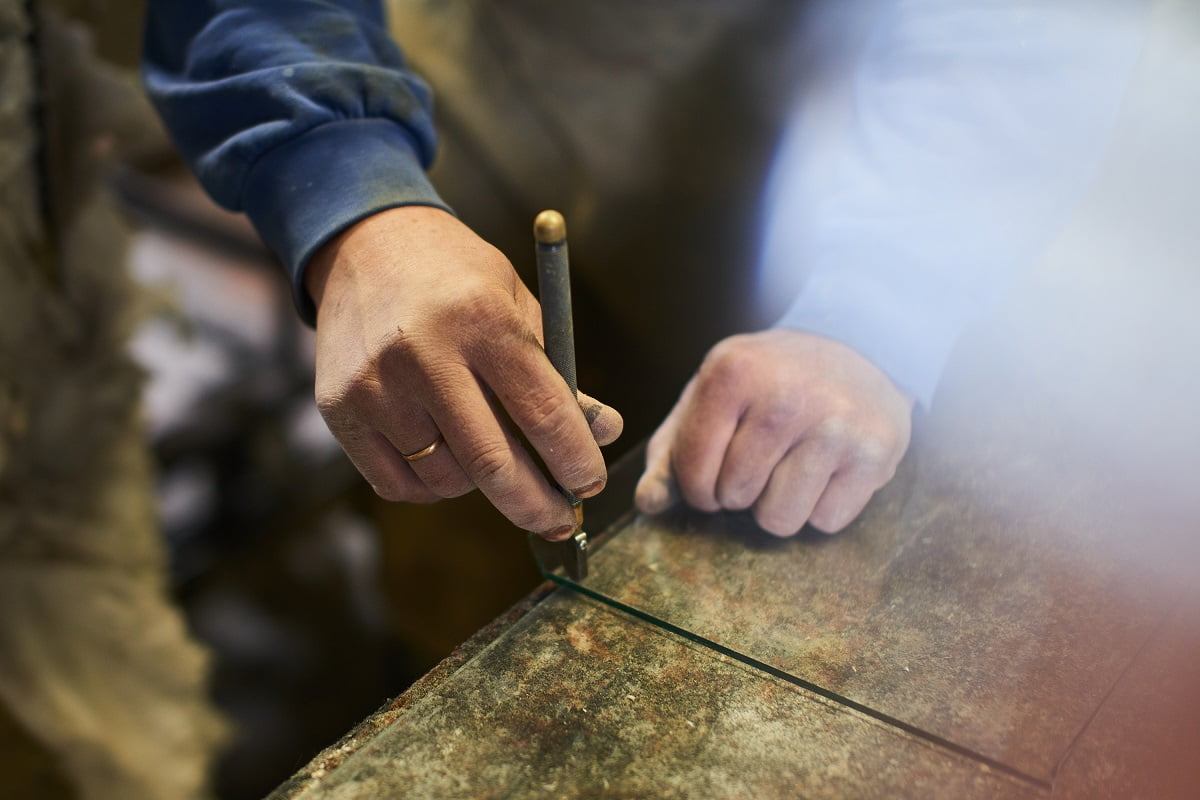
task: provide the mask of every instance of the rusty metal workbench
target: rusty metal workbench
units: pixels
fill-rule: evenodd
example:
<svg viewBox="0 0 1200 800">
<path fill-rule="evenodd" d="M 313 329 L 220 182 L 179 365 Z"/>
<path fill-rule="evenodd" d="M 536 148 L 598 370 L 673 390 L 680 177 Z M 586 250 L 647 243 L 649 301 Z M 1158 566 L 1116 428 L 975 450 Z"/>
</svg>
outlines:
<svg viewBox="0 0 1200 800">
<path fill-rule="evenodd" d="M 801 553 L 811 567 L 832 569 L 827 542 L 763 543 L 738 520 L 691 519 L 660 526 L 644 521 L 598 554 L 591 590 L 613 596 L 633 613 L 569 589 L 545 586 L 466 645 L 429 676 L 316 759 L 273 796 L 278 800 L 402 797 L 1067 797 L 1072 798 L 1191 797 L 1200 778 L 1200 684 L 1195 667 L 1200 651 L 1196 597 L 1165 571 L 1152 579 L 1128 552 L 1119 571 L 1097 569 L 1097 560 L 1041 559 L 1033 571 L 1019 568 L 1030 552 L 1018 546 L 1010 555 L 955 544 L 955 525 L 941 526 L 922 509 L 928 523 L 908 543 L 886 542 L 892 556 L 854 581 L 839 573 L 833 581 L 853 588 L 808 596 L 805 605 L 770 602 L 773 573 L 739 593 L 703 563 L 718 549 L 738 568 L 735 544 L 748 562 L 789 564 L 789 553 Z M 684 573 L 711 590 L 704 599 L 680 601 L 671 585 Z M 956 569 L 981 575 L 970 585 L 943 596 L 931 591 Z M 683 538 L 704 543 L 696 554 L 669 563 Z"/>
<path fill-rule="evenodd" d="M 880 662 L 880 650 L 903 651 L 893 642 L 852 652 L 854 638 L 837 629 L 812 646 L 783 674 L 756 661 L 773 655 L 722 651 L 565 588 L 544 587 L 450 658 L 440 668 L 316 759 L 273 798 L 484 797 L 1180 797 L 1191 797 L 1200 775 L 1195 755 L 1200 697 L 1194 665 L 1200 654 L 1200 627 L 1186 605 L 1149 613 L 1152 619 L 1127 631 L 1129 646 L 1091 648 L 1116 661 L 1055 664 L 1034 645 L 984 652 L 1011 668 L 1013 652 L 1036 667 L 1032 674 L 988 673 L 986 656 L 954 674 L 959 690 L 944 698 L 945 676 L 926 661 Z M 873 674 L 884 678 L 878 701 L 858 706 L 849 677 Z M 731 609 L 730 624 L 779 626 L 769 613 L 749 620 Z M 952 668 L 963 655 L 963 642 L 949 642 L 943 655 Z M 1031 703 L 1012 702 L 1000 712 L 994 704 L 1023 692 Z M 871 607 L 890 608 L 895 599 L 885 589 Z M 1049 636 L 1037 642 L 1052 652 L 1060 642 Z M 817 678 L 811 686 L 793 679 L 795 673 Z M 939 736 L 938 723 L 949 720 L 950 733 Z M 916 619 L 912 632 L 934 621 Z"/>
<path fill-rule="evenodd" d="M 787 797 L 1187 798 L 1200 781 L 1200 608 L 1195 507 L 1164 478 L 1141 482 L 1141 463 L 1128 448 L 1112 459 L 1070 423 L 1053 391 L 1032 391 L 1001 367 L 985 377 L 970 369 L 952 373 L 942 411 L 923 420 L 899 474 L 849 530 L 834 538 L 812 533 L 781 541 L 760 533 L 744 516 L 680 512 L 653 520 L 626 516 L 593 559 L 592 573 L 581 587 L 545 585 L 277 790 L 271 800 L 341 800 L 387 797 Z M 611 496 L 621 497 L 628 469 L 615 477 Z"/>
</svg>

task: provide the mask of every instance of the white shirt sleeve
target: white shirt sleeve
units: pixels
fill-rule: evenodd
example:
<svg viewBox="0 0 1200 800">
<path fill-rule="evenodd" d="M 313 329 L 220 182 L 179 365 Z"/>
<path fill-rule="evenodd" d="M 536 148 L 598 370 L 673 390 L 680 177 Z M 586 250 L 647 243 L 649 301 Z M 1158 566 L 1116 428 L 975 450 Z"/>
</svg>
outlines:
<svg viewBox="0 0 1200 800">
<path fill-rule="evenodd" d="M 847 63 L 818 65 L 782 140 L 768 188 L 766 228 L 760 267 L 764 282 L 783 274 L 803 277 L 798 296 L 776 325 L 807 330 L 847 343 L 886 372 L 900 386 L 928 405 L 955 339 L 1033 260 L 1070 216 L 1096 171 L 1145 36 L 1150 0 L 877 0 L 863 45 Z M 836 120 L 815 126 L 813 117 L 834 106 L 842 109 Z"/>
</svg>

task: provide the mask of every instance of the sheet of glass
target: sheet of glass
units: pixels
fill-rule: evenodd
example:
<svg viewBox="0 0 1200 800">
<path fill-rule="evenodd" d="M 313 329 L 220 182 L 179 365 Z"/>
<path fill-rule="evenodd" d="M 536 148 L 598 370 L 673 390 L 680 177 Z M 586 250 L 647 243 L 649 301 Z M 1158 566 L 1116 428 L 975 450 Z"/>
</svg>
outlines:
<svg viewBox="0 0 1200 800">
<path fill-rule="evenodd" d="M 807 530 L 790 539 L 778 539 L 757 529 L 749 515 L 678 511 L 652 518 L 629 514 L 591 549 L 590 575 L 576 588 L 935 742 L 1045 785 L 1176 601 L 1179 587 L 1194 579 L 1197 541 L 1194 491 L 1175 491 L 1185 472 L 1146 472 L 1144 464 L 1164 463 L 1146 452 L 1096 442 L 1072 412 L 1075 395 L 1048 384 L 1034 391 L 1028 379 L 1029 361 L 1007 364 L 984 358 L 951 376 L 935 413 L 922 421 L 900 472 L 850 528 L 833 537 Z M 1195 425 L 1179 430 L 1194 443 Z M 629 491 L 614 479 L 614 492 Z"/>
<path fill-rule="evenodd" d="M 834 538 L 810 531 L 791 539 L 777 539 L 759 531 L 747 515 L 707 515 L 684 511 L 656 518 L 636 516 L 619 525 L 591 555 L 590 573 L 579 588 L 868 712 L 880 719 L 1047 784 L 1062 758 L 1168 610 L 1170 578 L 1135 552 L 1148 543 L 1144 531 L 1122 526 L 1120 509 L 1097 494 L 1064 493 L 1058 506 L 1029 505 L 1014 497 L 975 498 L 968 506 L 953 500 L 977 474 L 969 472 L 896 482 L 853 528 Z"/>
<path fill-rule="evenodd" d="M 1101 566 L 1085 552 L 1092 543 L 1084 536 L 1064 546 L 1044 547 L 1044 538 L 1062 532 L 1001 519 L 964 521 L 921 504 L 906 513 L 894 508 L 875 508 L 869 521 L 836 538 L 811 533 L 785 541 L 766 537 L 744 516 L 681 514 L 656 519 L 634 518 L 593 555 L 584 590 L 833 696 L 882 720 L 1045 782 L 1165 612 L 1152 580 L 1123 580 L 1119 565 Z"/>
</svg>

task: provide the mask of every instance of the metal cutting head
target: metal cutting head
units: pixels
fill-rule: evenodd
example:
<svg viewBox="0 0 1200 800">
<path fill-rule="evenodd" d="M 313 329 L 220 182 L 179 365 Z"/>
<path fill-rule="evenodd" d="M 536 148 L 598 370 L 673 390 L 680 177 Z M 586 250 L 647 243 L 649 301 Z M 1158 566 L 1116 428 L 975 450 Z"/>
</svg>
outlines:
<svg viewBox="0 0 1200 800">
<path fill-rule="evenodd" d="M 572 537 L 559 541 L 548 541 L 535 534 L 530 534 L 530 544 L 543 571 L 548 574 L 561 567 L 567 578 L 576 582 L 584 580 L 588 573 L 588 538 L 586 532 L 579 530 Z"/>
</svg>

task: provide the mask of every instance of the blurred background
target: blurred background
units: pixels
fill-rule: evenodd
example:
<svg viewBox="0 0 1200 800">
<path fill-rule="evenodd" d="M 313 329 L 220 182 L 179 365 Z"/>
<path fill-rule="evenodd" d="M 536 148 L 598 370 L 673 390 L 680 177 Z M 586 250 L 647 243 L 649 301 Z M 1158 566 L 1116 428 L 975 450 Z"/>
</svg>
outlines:
<svg viewBox="0 0 1200 800">
<path fill-rule="evenodd" d="M 312 400 L 312 332 L 297 320 L 281 272 L 244 219 L 217 209 L 181 166 L 165 136 L 150 122 L 112 170 L 111 189 L 132 231 L 129 268 L 149 292 L 151 311 L 131 344 L 146 372 L 146 429 L 157 462 L 161 529 L 170 549 L 172 586 L 194 633 L 214 654 L 213 698 L 235 727 L 216 782 L 223 800 L 261 797 L 541 581 L 524 538 L 477 494 L 427 507 L 384 503 L 361 481 L 321 422 Z M 730 279 L 729 263 L 753 263 L 760 229 L 760 192 L 792 90 L 770 76 L 801 69 L 805 51 L 782 48 L 795 20 L 749 13 L 755 6 L 706 0 L 704 14 L 678 20 L 675 7 L 645 4 L 643 47 L 615 54 L 595 75 L 558 76 L 539 70 L 564 48 L 606 37 L 603 9 L 561 20 L 564 37 L 538 48 L 540 18 L 518 14 L 464 28 L 450 4 L 397 0 L 388 4 L 415 67 L 445 87 L 437 105 L 443 145 L 434 180 L 460 217 L 506 253 L 526 278 L 533 274 L 532 217 L 542 207 L 562 208 L 571 231 L 580 387 L 623 411 L 627 433 L 607 453 L 610 463 L 649 434 L 709 345 L 723 334 L 769 322 L 755 309 L 752 281 Z M 997 359 L 958 366 L 977 373 L 982 390 L 1012 374 L 1004 385 L 1059 434 L 1086 442 L 1125 484 L 1151 483 L 1154 505 L 1195 514 L 1196 425 L 1186 423 L 1197 393 L 1196 236 L 1197 117 L 1195 31 L 1182 31 L 1176 61 L 1152 62 L 1115 135 L 1125 157 L 1107 165 L 1093 194 L 1039 271 L 1026 276 L 1014 292 L 1032 301 L 1010 304 L 992 321 L 993 351 L 1010 353 L 1012 371 Z M 142 11 L 140 2 L 65 0 L 57 4 L 84 25 L 99 56 L 135 75 Z M 548 104 L 514 109 L 508 102 L 532 76 Z M 797 63 L 722 56 L 749 43 L 761 54 L 792 52 Z M 704 45 L 704 58 L 667 47 L 675 30 Z M 464 37 L 480 37 L 470 64 L 447 59 Z M 696 34 L 701 17 L 731 37 L 727 43 Z M 719 115 L 698 115 L 716 92 L 728 102 Z M 455 99 L 491 97 L 495 108 Z M 524 5 L 552 15 L 556 3 Z M 505 155 L 536 150 L 527 162 Z M 629 162 L 651 170 L 630 176 Z M 646 272 L 647 263 L 677 267 Z"/>
<path fill-rule="evenodd" d="M 147 375 L 145 394 L 147 431 L 159 468 L 158 491 L 163 535 L 169 546 L 173 589 L 194 634 L 213 653 L 212 697 L 235 727 L 216 781 L 220 798 L 261 798 L 316 753 L 446 657 L 459 644 L 541 582 L 523 533 L 510 526 L 478 494 L 430 507 L 382 503 L 360 479 L 319 417 L 312 399 L 312 332 L 298 320 L 281 271 L 244 218 L 217 209 L 178 161 L 164 133 L 147 127 L 112 170 L 111 189 L 133 233 L 128 258 L 133 275 L 150 291 L 151 311 L 131 344 Z M 96 53 L 135 83 L 143 3 L 69 0 L 58 5 L 86 29 Z"/>
</svg>

